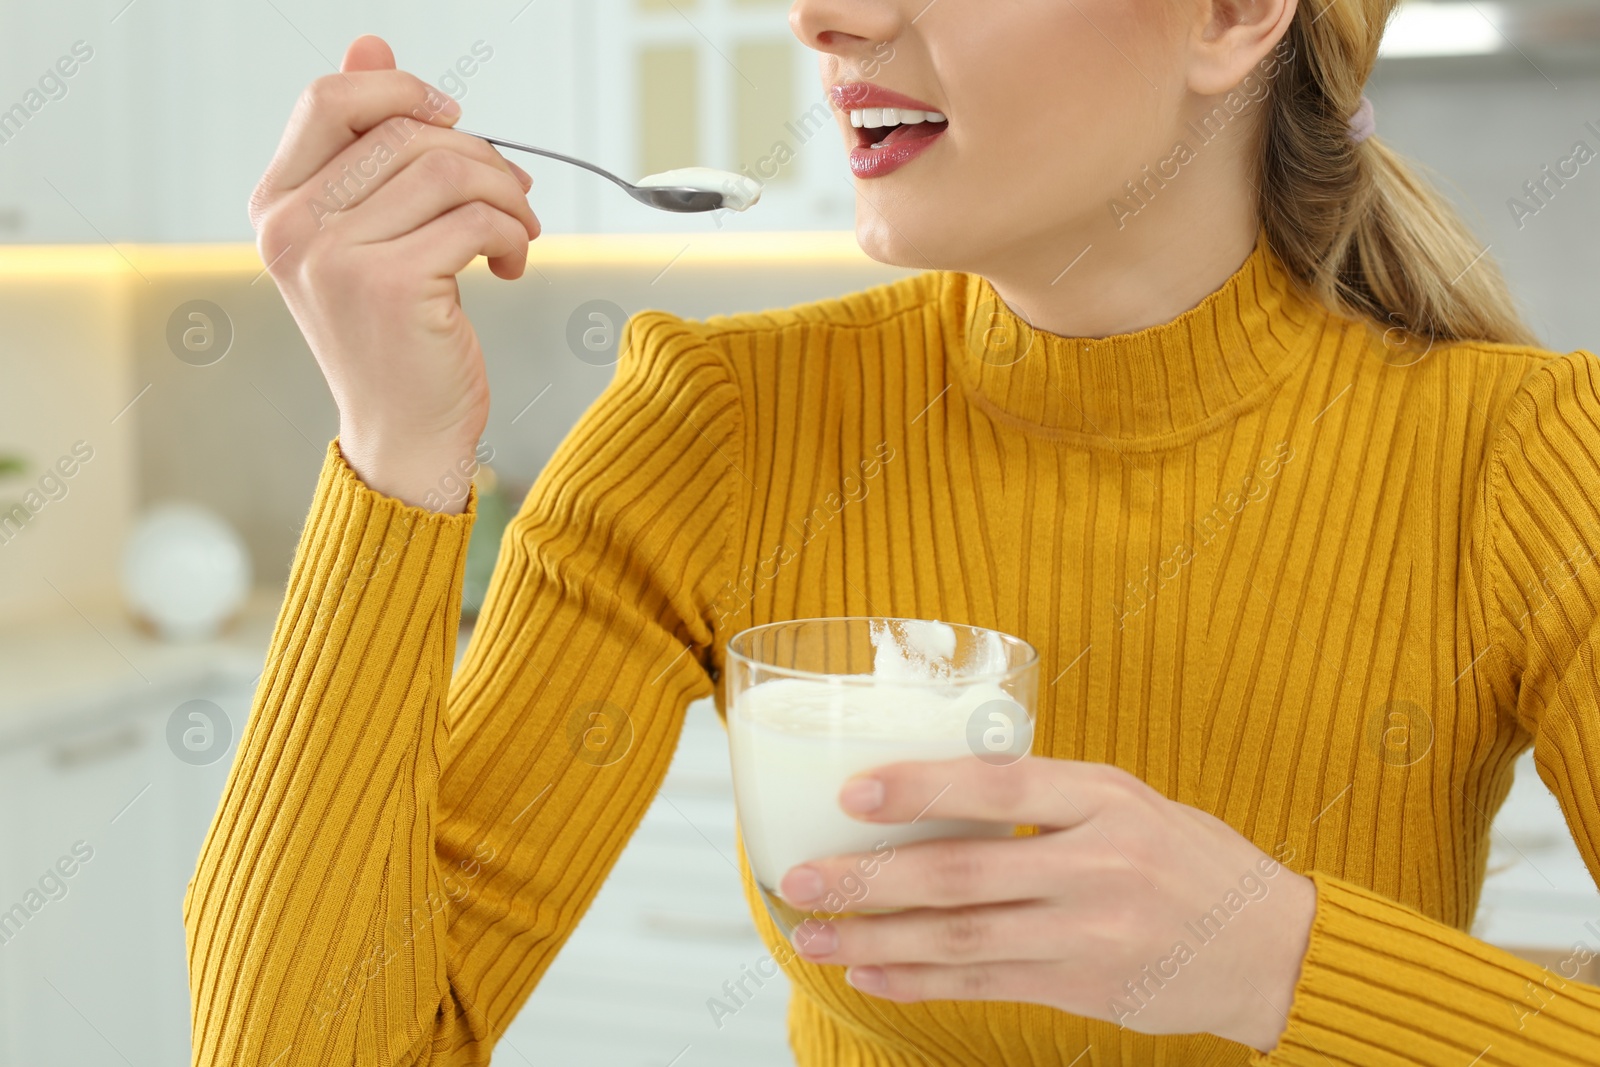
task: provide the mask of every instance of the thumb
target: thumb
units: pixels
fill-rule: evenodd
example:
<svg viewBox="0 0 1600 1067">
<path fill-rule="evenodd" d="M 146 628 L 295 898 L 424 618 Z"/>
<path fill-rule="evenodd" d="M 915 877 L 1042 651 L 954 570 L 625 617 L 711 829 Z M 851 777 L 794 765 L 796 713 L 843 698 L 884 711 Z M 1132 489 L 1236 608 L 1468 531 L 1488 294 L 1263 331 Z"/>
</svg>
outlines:
<svg viewBox="0 0 1600 1067">
<path fill-rule="evenodd" d="M 359 71 L 392 70 L 396 68 L 396 61 L 392 48 L 381 38 L 370 34 L 359 37 L 349 46 L 343 60 L 341 71 L 345 73 Z"/>
</svg>

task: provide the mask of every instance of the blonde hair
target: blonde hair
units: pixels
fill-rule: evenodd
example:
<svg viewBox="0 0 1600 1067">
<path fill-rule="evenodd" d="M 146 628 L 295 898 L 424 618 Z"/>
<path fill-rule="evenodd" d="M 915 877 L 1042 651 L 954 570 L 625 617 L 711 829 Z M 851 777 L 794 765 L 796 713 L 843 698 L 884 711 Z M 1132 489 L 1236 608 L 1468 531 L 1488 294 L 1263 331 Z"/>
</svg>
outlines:
<svg viewBox="0 0 1600 1067">
<path fill-rule="evenodd" d="M 1261 211 L 1269 242 L 1284 264 L 1331 307 L 1432 341 L 1470 340 L 1537 345 L 1497 265 L 1449 203 L 1405 159 L 1372 136 L 1357 144 L 1350 137 L 1350 118 L 1359 108 L 1385 26 L 1400 0 L 1304 0 L 1297 11 L 1286 38 L 1294 52 L 1278 74 L 1263 124 Z"/>
</svg>

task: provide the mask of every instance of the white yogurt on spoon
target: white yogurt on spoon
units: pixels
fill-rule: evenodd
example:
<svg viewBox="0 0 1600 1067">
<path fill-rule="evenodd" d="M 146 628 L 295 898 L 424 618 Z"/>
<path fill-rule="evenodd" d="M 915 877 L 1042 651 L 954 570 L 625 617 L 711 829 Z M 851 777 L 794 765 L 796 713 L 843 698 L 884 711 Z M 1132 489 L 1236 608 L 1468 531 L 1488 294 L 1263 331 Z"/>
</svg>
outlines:
<svg viewBox="0 0 1600 1067">
<path fill-rule="evenodd" d="M 743 211 L 759 201 L 763 188 L 762 184 L 744 175 L 703 167 L 689 167 L 675 169 L 645 177 L 634 183 L 637 187 L 646 188 L 675 187 L 707 192 L 721 192 L 724 198 L 723 206 L 733 211 Z"/>
</svg>

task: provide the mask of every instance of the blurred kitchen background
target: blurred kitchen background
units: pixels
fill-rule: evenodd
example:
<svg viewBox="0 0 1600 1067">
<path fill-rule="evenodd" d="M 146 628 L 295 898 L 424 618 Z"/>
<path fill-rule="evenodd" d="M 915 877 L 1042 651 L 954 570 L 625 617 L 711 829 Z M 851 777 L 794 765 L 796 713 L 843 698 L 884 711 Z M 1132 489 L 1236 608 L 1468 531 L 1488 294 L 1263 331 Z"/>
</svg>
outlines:
<svg viewBox="0 0 1600 1067">
<path fill-rule="evenodd" d="M 467 599 L 467 625 L 493 560 L 500 528 L 567 429 L 610 378 L 622 318 L 647 307 L 693 316 L 776 307 L 855 290 L 902 274 L 864 259 L 852 240 L 853 188 L 809 56 L 788 33 L 786 4 L 772 0 L 473 0 L 469 3 L 143 0 L 0 2 L 0 746 L 0 1065 L 187 1064 L 188 1012 L 180 902 L 237 741 L 335 412 L 315 365 L 253 247 L 245 205 L 302 87 L 334 69 L 348 41 L 364 31 L 385 35 L 402 63 L 463 102 L 463 125 L 566 151 L 632 176 L 692 163 L 744 171 L 768 183 L 761 207 L 745 216 L 677 217 L 649 211 L 585 172 L 525 157 L 544 231 L 525 279 L 508 285 L 475 268 L 462 279 L 464 300 L 485 342 L 494 395 Z M 1380 136 L 1437 171 L 1507 272 L 1549 348 L 1600 347 L 1600 91 L 1600 0 L 1407 3 L 1371 88 Z M 782 978 L 755 987 L 744 975 L 766 967 L 734 870 L 732 801 L 722 732 L 708 706 L 694 708 L 668 785 L 581 927 L 503 1041 L 496 1063 L 682 1065 L 788 1062 Z M 1600 904 L 1553 801 L 1525 762 L 1498 828 L 1477 934 L 1559 967 L 1580 943 L 1600 953 Z"/>
</svg>

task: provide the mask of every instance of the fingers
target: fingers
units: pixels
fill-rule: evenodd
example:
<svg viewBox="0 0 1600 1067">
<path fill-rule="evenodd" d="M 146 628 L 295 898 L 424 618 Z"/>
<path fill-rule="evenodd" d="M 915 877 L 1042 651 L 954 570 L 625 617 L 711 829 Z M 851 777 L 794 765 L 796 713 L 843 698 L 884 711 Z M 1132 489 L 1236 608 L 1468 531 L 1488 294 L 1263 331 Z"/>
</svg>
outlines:
<svg viewBox="0 0 1600 1067">
<path fill-rule="evenodd" d="M 506 230 L 536 238 L 541 226 L 525 196 L 532 180 L 480 139 L 402 119 L 390 119 L 352 144 L 300 189 L 279 198 L 257 221 L 260 252 L 277 277 L 296 268 L 294 264 L 332 236 L 359 244 L 399 238 L 466 203 L 478 201 L 518 221 Z M 506 273 L 510 260 L 495 267 L 500 276 L 519 277 L 524 267 L 519 264 Z"/>
<path fill-rule="evenodd" d="M 1075 946 L 1061 943 L 1060 935 L 1074 928 L 1066 908 L 1056 903 L 1035 902 L 950 909 L 917 909 L 894 914 L 803 923 L 795 931 L 792 939 L 801 956 L 814 963 L 854 965 L 859 964 L 918 963 L 966 964 L 982 962 L 1059 959 L 1074 956 Z"/>
<path fill-rule="evenodd" d="M 887 765 L 850 780 L 840 794 L 841 807 L 849 814 L 868 822 L 905 823 L 921 819 L 966 819 L 1067 829 L 1090 821 L 1109 805 L 1159 798 L 1148 786 L 1120 769 L 1104 764 L 1026 757 L 1015 763 L 997 767 L 974 757 L 942 761 L 918 761 Z"/>
<path fill-rule="evenodd" d="M 325 206 L 347 212 L 374 196 L 387 183 L 422 158 L 439 153 L 460 157 L 462 161 L 481 163 L 503 174 L 526 195 L 532 181 L 485 140 L 422 124 L 406 117 L 389 119 L 367 133 L 332 159 L 320 172 L 307 181 L 300 195 L 324 201 Z M 438 171 L 440 183 L 448 184 L 451 173 Z M 440 166 L 440 160 L 432 160 L 430 166 Z"/>
<path fill-rule="evenodd" d="M 1043 999 L 1042 993 L 1061 984 L 1064 968 L 1060 963 L 1041 961 L 1010 961 L 951 966 L 920 964 L 854 967 L 846 972 L 846 980 L 861 992 L 884 999 L 904 1003 L 928 1000 L 1008 1001 L 1038 1002 Z"/>
<path fill-rule="evenodd" d="M 374 191 L 363 191 L 364 200 L 343 209 L 349 213 L 338 222 L 346 227 L 345 237 L 359 243 L 373 243 L 402 237 L 463 204 L 481 202 L 517 220 L 518 226 L 530 239 L 539 235 L 539 224 L 520 181 L 505 170 L 446 149 L 435 149 L 425 152 Z M 331 220 L 321 217 L 318 225 L 328 225 Z"/>
<path fill-rule="evenodd" d="M 393 70 L 343 72 L 316 79 L 300 98 L 273 161 L 252 198 L 252 217 L 254 221 L 278 199 L 311 180 L 330 160 L 376 126 L 400 115 L 422 125 L 449 127 L 460 115 L 458 103 L 410 73 Z"/>
<path fill-rule="evenodd" d="M 419 265 L 432 277 L 458 274 L 480 254 L 488 259 L 491 270 L 499 277 L 509 279 L 520 277 L 525 271 L 531 238 L 520 220 L 485 203 L 469 201 L 390 244 L 396 256 Z"/>
<path fill-rule="evenodd" d="M 785 874 L 779 888 L 786 900 L 799 908 L 827 907 L 828 887 L 862 884 L 864 889 L 850 897 L 849 908 L 951 907 L 995 902 L 1031 900 L 1060 893 L 1078 872 L 1070 867 L 1075 854 L 1044 835 L 1015 838 L 934 840 L 896 847 L 887 859 L 878 856 L 870 877 L 857 877 L 865 857 L 854 855 L 832 857 L 798 866 Z"/>
<path fill-rule="evenodd" d="M 394 69 L 396 65 L 394 53 L 384 40 L 374 35 L 364 35 L 351 42 L 340 69 L 344 72 Z"/>
</svg>

